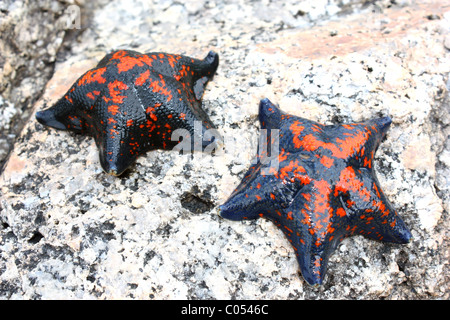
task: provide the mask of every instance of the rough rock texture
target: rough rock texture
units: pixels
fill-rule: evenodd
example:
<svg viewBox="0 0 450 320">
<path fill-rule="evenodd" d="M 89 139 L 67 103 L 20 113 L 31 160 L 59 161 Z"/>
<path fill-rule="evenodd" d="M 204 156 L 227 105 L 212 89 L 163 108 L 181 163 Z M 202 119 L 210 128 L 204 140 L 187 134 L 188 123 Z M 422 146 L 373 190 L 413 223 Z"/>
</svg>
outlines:
<svg viewBox="0 0 450 320">
<path fill-rule="evenodd" d="M 450 109 L 450 49 L 448 43 L 450 32 L 450 7 L 442 1 L 377 1 L 369 3 L 358 1 L 286 1 L 273 3 L 268 1 L 190 1 L 183 3 L 161 0 L 150 5 L 143 1 L 116 1 L 94 11 L 92 25 L 72 40 L 71 52 L 55 64 L 55 71 L 34 111 L 56 101 L 79 75 L 93 66 L 109 50 L 129 47 L 139 51 L 165 51 L 201 57 L 210 50 L 218 52 L 221 60 L 217 74 L 204 93 L 203 105 L 225 139 L 224 149 L 214 155 L 197 154 L 193 157 L 168 151 L 156 151 L 140 157 L 130 172 L 121 179 L 107 175 L 100 170 L 97 148 L 91 138 L 45 128 L 32 118 L 22 132 L 0 178 L 0 297 L 8 299 L 52 298 L 225 299 L 449 299 Z M 309 287 L 301 278 L 293 249 L 280 230 L 267 220 L 236 222 L 220 219 L 215 208 L 228 197 L 243 175 L 256 151 L 258 101 L 265 96 L 288 112 L 327 124 L 356 121 L 387 115 L 394 121 L 377 154 L 376 169 L 380 184 L 411 230 L 414 238 L 409 245 L 390 245 L 356 237 L 344 240 L 330 260 L 325 284 L 317 289 Z"/>
<path fill-rule="evenodd" d="M 40 0 L 36 1 L 28 0 L 0 0 L 0 171 L 7 155 L 16 137 L 22 128 L 24 123 L 29 117 L 33 105 L 40 97 L 46 84 L 53 74 L 53 67 L 65 36 L 79 31 L 71 17 L 70 5 L 84 1 L 62 0 Z M 79 25 L 81 30 L 81 20 Z"/>
</svg>

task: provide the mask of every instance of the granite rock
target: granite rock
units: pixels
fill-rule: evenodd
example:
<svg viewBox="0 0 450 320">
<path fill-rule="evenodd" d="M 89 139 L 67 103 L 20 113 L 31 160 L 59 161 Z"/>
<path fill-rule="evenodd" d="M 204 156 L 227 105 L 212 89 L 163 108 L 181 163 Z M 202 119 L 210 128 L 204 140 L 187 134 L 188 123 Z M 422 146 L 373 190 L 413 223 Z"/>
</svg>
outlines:
<svg viewBox="0 0 450 320">
<path fill-rule="evenodd" d="M 32 113 L 56 101 L 79 75 L 92 67 L 108 50 L 129 48 L 140 51 L 163 51 L 201 57 L 211 50 L 218 52 L 221 60 L 217 74 L 207 87 L 203 100 L 204 108 L 225 139 L 224 149 L 212 154 L 183 155 L 168 151 L 155 151 L 142 156 L 126 175 L 119 178 L 106 175 L 99 165 L 98 152 L 92 138 L 46 128 L 31 118 L 18 138 L 0 177 L 0 296 L 5 299 L 302 299 L 449 299 L 449 257 L 450 141 L 449 93 L 450 52 L 446 46 L 446 39 L 450 33 L 450 9 L 440 1 L 377 1 L 364 4 L 360 1 L 316 1 L 250 2 L 188 1 L 184 4 L 167 0 L 149 2 L 136 0 L 105 2 L 93 12 L 91 25 L 73 39 L 64 58 L 55 64 L 54 73 Z M 225 201 L 242 177 L 256 152 L 259 125 L 257 119 L 258 101 L 266 96 L 287 112 L 327 124 L 357 121 L 388 115 L 394 120 L 376 156 L 376 172 L 383 189 L 410 229 L 414 238 L 408 245 L 391 245 L 357 237 L 344 240 L 330 260 L 328 274 L 322 287 L 312 289 L 301 278 L 293 249 L 280 230 L 267 220 L 236 222 L 224 220 L 217 215 L 217 205 Z"/>
<path fill-rule="evenodd" d="M 82 8 L 76 5 L 83 1 L 65 0 L 40 0 L 36 1 L 20 0 L 0 0 L 0 113 L 1 117 L 0 124 L 0 171 L 16 137 L 22 129 L 24 124 L 30 116 L 33 105 L 40 97 L 46 83 L 52 76 L 55 62 L 59 51 L 63 46 L 63 40 L 70 33 L 77 33 L 81 28 L 81 22 L 78 26 L 72 23 L 70 8 Z M 5 109 L 7 113 L 5 118 Z"/>
</svg>

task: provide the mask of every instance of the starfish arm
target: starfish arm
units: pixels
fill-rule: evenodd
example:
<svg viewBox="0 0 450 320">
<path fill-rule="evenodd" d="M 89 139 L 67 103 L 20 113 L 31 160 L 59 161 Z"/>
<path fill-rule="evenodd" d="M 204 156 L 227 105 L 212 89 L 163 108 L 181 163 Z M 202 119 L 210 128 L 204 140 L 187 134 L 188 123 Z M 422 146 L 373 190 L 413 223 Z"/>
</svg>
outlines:
<svg viewBox="0 0 450 320">
<path fill-rule="evenodd" d="M 370 189 L 371 197 L 369 207 L 365 206 L 366 209 L 359 216 L 359 227 L 364 235 L 375 240 L 379 240 L 385 242 L 404 244 L 408 243 L 412 237 L 411 233 L 395 209 L 391 204 L 383 192 L 378 182 L 375 178 Z"/>
<path fill-rule="evenodd" d="M 296 256 L 302 276 L 307 283 L 312 286 L 317 286 L 322 284 L 326 274 L 329 257 L 333 250 L 332 251 L 321 248 L 316 248 L 315 241 L 313 237 L 305 234 L 302 238 L 296 235 L 294 236 L 288 236 L 289 240 L 295 249 Z M 287 234 L 286 230 L 284 233 Z"/>
<path fill-rule="evenodd" d="M 148 53 L 144 55 L 139 54 L 132 58 L 125 56 L 119 59 L 127 60 L 134 59 L 129 63 L 124 65 L 136 65 L 141 66 L 145 64 L 147 65 L 151 65 L 151 73 L 159 74 L 166 78 L 172 78 L 179 82 L 179 86 L 183 86 L 187 90 L 189 90 L 192 95 L 196 100 L 200 101 L 205 89 L 207 82 L 212 79 L 218 67 L 219 61 L 219 55 L 211 50 L 206 57 L 202 60 L 181 55 L 177 55 L 164 53 Z"/>
<path fill-rule="evenodd" d="M 392 120 L 391 118 L 387 116 L 387 117 L 378 118 L 371 121 L 369 122 L 372 123 L 376 127 L 376 131 L 379 132 L 380 136 L 384 136 L 388 130 L 392 122 Z"/>
<path fill-rule="evenodd" d="M 86 129 L 85 115 L 101 94 L 104 89 L 106 81 L 106 68 L 95 68 L 84 73 L 71 87 L 62 98 L 60 98 L 51 108 L 36 113 L 36 119 L 43 124 L 57 129 L 66 130 L 70 130 L 76 132 L 84 132 Z"/>
<path fill-rule="evenodd" d="M 354 123 L 342 125 L 333 125 L 321 127 L 323 131 L 318 134 L 319 140 L 316 147 L 321 147 L 331 152 L 330 155 L 332 158 L 346 160 L 352 159 L 360 164 L 361 167 L 365 167 L 371 169 L 373 161 L 374 155 L 387 131 L 391 123 L 390 117 L 384 117 L 360 123 Z M 328 142 L 331 139 L 332 143 Z"/>
<path fill-rule="evenodd" d="M 308 239 L 304 240 L 305 244 L 297 243 L 299 249 L 296 250 L 297 259 L 302 276 L 309 285 L 314 286 L 318 286 L 322 284 L 325 277 L 327 271 L 328 261 L 329 257 L 334 250 L 315 249 L 314 240 Z M 294 244 L 293 240 L 291 243 Z"/>
<path fill-rule="evenodd" d="M 259 161 L 257 164 L 251 166 L 240 183 L 230 196 L 225 203 L 219 206 L 219 212 L 222 217 L 231 220 L 237 221 L 258 218 L 267 208 L 265 207 L 266 201 L 261 201 L 262 197 L 254 193 L 258 188 L 260 174 L 261 164 Z"/>
<path fill-rule="evenodd" d="M 209 51 L 206 57 L 198 63 L 194 63 L 193 67 L 194 71 L 194 78 L 199 77 L 197 78 L 205 77 L 212 78 L 214 75 L 218 67 L 219 63 L 219 56 L 216 52 L 212 51 Z"/>
<path fill-rule="evenodd" d="M 144 110 L 140 106 L 140 101 L 134 88 L 121 82 L 115 82 L 103 96 L 97 100 L 87 116 L 89 121 L 89 132 L 94 138 L 99 150 L 99 155 L 100 163 L 104 171 L 110 174 L 118 176 L 124 172 L 136 159 L 140 154 L 152 149 L 152 145 L 147 144 L 145 139 L 142 139 L 144 134 L 147 134 L 146 117 Z"/>
<path fill-rule="evenodd" d="M 373 202 L 373 209 L 366 209 L 365 214 L 361 214 L 359 218 L 361 219 L 359 224 L 361 232 L 363 235 L 372 239 L 387 242 L 402 244 L 406 244 L 411 240 L 412 236 L 409 230 L 406 226 L 404 222 L 386 198 L 383 196 L 378 200 Z"/>
<path fill-rule="evenodd" d="M 200 100 L 207 82 L 212 79 L 217 69 L 219 62 L 219 55 L 211 50 L 206 57 L 202 60 L 181 55 L 158 52 L 152 52 L 144 54 L 135 51 L 125 50 L 118 50 L 110 53 L 103 58 L 99 63 L 97 68 L 106 67 L 110 65 L 115 65 L 115 69 L 118 74 L 133 70 L 133 73 L 138 74 L 142 71 L 144 76 L 146 71 L 153 74 L 158 74 L 166 78 L 172 77 L 190 87 L 196 99 Z"/>
<path fill-rule="evenodd" d="M 264 216 L 270 218 L 271 212 L 279 215 L 281 210 L 290 206 L 299 193 L 303 192 L 304 186 L 309 184 L 310 180 L 303 169 L 292 168 L 291 161 L 287 160 L 281 164 L 281 168 L 278 170 L 274 168 L 268 168 L 258 160 L 256 164 L 250 167 L 241 182 L 230 197 L 230 198 L 221 208 L 222 216 L 233 220 L 252 219 Z M 285 165 L 286 161 L 289 165 Z"/>
<path fill-rule="evenodd" d="M 180 80 L 184 78 L 191 79 L 195 81 L 203 77 L 207 77 L 212 79 L 218 67 L 219 61 L 219 55 L 213 51 L 210 51 L 204 59 L 197 59 L 182 55 L 170 54 L 158 52 L 148 53 L 144 54 L 151 59 L 153 59 L 152 69 L 154 72 L 162 74 L 166 76 L 174 76 Z"/>
<path fill-rule="evenodd" d="M 348 167 L 341 172 L 340 179 L 334 190 L 334 195 L 340 199 L 349 221 L 349 228 L 351 228 L 353 234 L 358 233 L 373 239 L 386 242 L 401 243 L 408 243 L 412 235 L 401 218 L 385 196 L 373 171 L 365 169 L 356 171 Z"/>
<path fill-rule="evenodd" d="M 73 104 L 63 97 L 56 103 L 51 107 L 47 109 L 42 111 L 38 111 L 35 116 L 38 122 L 46 126 L 47 126 L 62 130 L 68 130 L 69 128 L 68 118 L 72 113 L 74 108 Z M 76 129 L 80 129 L 79 126 L 75 126 Z"/>
<path fill-rule="evenodd" d="M 267 98 L 260 100 L 259 109 L 259 118 L 261 129 L 280 129 L 282 116 L 282 115 L 286 114 L 282 111 Z"/>
<path fill-rule="evenodd" d="M 343 232 L 336 227 L 336 231 L 330 221 L 328 225 L 319 225 L 324 222 L 316 219 L 320 214 L 320 208 L 315 207 L 309 200 L 315 197 L 314 187 L 308 185 L 301 193 L 297 195 L 293 205 L 277 212 L 266 215 L 265 216 L 274 222 L 283 232 L 294 249 L 299 266 L 303 277 L 307 283 L 313 286 L 322 284 L 324 278 L 326 273 L 328 259 L 344 236 Z"/>
<path fill-rule="evenodd" d="M 206 57 L 202 60 L 196 61 L 192 64 L 193 74 L 193 87 L 195 98 L 198 100 L 200 100 L 205 90 L 206 85 L 208 81 L 212 79 L 218 67 L 219 62 L 219 58 L 218 54 L 211 50 Z"/>
<path fill-rule="evenodd" d="M 287 152 L 300 152 L 305 153 L 304 156 L 308 157 L 307 153 L 321 153 L 321 162 L 325 167 L 330 168 L 335 161 L 348 161 L 351 160 L 365 167 L 372 168 L 373 156 L 388 128 L 391 121 L 389 117 L 377 119 L 362 123 L 356 123 L 341 125 L 331 125 L 325 126 L 316 122 L 298 117 L 288 115 L 284 115 L 281 130 L 283 134 L 280 142 L 284 147 Z"/>
<path fill-rule="evenodd" d="M 370 169 L 373 167 L 374 155 L 377 150 L 389 127 L 392 122 L 391 118 L 387 117 L 382 117 L 384 118 L 373 119 L 360 124 L 352 124 L 345 126 L 340 126 L 346 130 L 350 130 L 345 133 L 349 138 L 343 143 L 347 145 L 347 150 L 351 150 L 354 152 L 348 156 L 353 156 L 360 165 L 362 167 Z M 351 132 L 356 130 L 352 128 L 357 128 L 356 132 Z"/>
</svg>

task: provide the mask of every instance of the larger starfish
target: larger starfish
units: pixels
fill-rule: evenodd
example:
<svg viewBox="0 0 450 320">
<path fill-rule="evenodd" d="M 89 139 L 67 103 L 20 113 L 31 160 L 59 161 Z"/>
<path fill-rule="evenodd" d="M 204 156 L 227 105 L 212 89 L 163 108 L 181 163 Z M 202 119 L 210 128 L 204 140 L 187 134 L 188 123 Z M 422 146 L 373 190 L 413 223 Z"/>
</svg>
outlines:
<svg viewBox="0 0 450 320">
<path fill-rule="evenodd" d="M 279 168 L 264 165 L 265 154 L 259 155 L 255 164 L 251 166 L 240 184 L 225 203 L 219 209 L 221 216 L 233 220 L 253 219 L 263 217 L 270 219 L 284 232 L 294 248 L 302 274 L 307 283 L 314 285 L 322 284 L 326 271 L 329 257 L 345 237 L 360 234 L 372 239 L 396 243 L 406 243 L 411 239 L 411 234 L 382 191 L 373 168 L 374 155 L 391 122 L 389 116 L 365 122 L 339 125 L 326 125 L 284 113 L 267 99 L 260 101 L 259 118 L 262 129 L 270 129 L 267 140 L 269 144 L 275 142 L 279 137 L 279 154 L 271 159 L 278 160 Z M 275 135 L 272 129 L 279 129 L 279 136 Z"/>
<path fill-rule="evenodd" d="M 196 149 L 194 143 L 201 140 L 201 149 L 213 143 L 202 139 L 204 133 L 214 127 L 208 116 L 201 108 L 201 99 L 206 84 L 213 76 L 218 66 L 219 56 L 211 50 L 204 60 L 200 60 L 181 55 L 161 53 L 142 54 L 138 52 L 126 50 L 119 50 L 106 55 L 94 69 L 88 71 L 79 78 L 59 101 L 49 109 L 36 113 L 36 119 L 42 124 L 59 129 L 89 134 L 93 136 L 98 147 L 101 165 L 106 172 L 113 175 L 120 175 L 132 164 L 139 155 L 154 149 L 170 149 L 177 145 L 179 137 L 189 138 L 192 145 L 192 149 Z M 173 139 L 172 135 L 176 129 L 185 129 L 186 134 L 179 133 Z"/>
</svg>

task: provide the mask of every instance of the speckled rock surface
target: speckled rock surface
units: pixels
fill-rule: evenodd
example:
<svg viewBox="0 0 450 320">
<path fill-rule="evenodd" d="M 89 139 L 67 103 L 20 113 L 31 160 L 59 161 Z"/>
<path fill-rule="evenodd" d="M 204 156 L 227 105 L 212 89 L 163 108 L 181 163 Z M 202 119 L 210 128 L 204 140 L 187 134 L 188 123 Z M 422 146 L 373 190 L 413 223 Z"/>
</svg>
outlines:
<svg viewBox="0 0 450 320">
<path fill-rule="evenodd" d="M 181 155 L 175 152 L 154 151 L 140 157 L 128 174 L 119 179 L 102 173 L 95 144 L 92 138 L 46 128 L 31 119 L 17 140 L 0 179 L 0 297 L 7 299 L 110 299 L 114 298 L 161 299 L 449 299 L 449 280 L 450 98 L 450 50 L 445 46 L 450 30 L 450 7 L 442 1 L 377 1 L 366 7 L 359 1 L 328 1 L 271 3 L 267 1 L 245 2 L 188 1 L 184 4 L 163 0 L 148 5 L 143 1 L 116 1 L 94 11 L 91 25 L 73 40 L 69 54 L 55 65 L 55 72 L 33 112 L 57 100 L 80 74 L 93 67 L 106 52 L 118 48 L 179 53 L 201 58 L 211 49 L 220 54 L 220 64 L 217 74 L 207 87 L 203 100 L 204 108 L 225 138 L 224 149 L 214 154 Z M 267 220 L 235 222 L 219 218 L 216 207 L 231 194 L 255 155 L 259 126 L 257 119 L 258 101 L 266 96 L 287 112 L 327 124 L 355 121 L 388 115 L 394 120 L 376 156 L 377 175 L 383 189 L 410 229 L 414 238 L 409 245 L 390 245 L 355 236 L 344 240 L 330 260 L 325 284 L 317 289 L 309 287 L 301 278 L 293 249 L 280 230 Z"/>
<path fill-rule="evenodd" d="M 72 27 L 70 16 L 70 6 L 84 1 L 64 0 L 0 0 L 0 171 L 16 137 L 20 132 L 25 122 L 30 116 L 33 105 L 39 99 L 46 84 L 53 75 L 53 67 L 59 51 L 63 45 L 63 41 L 67 34 L 75 34 L 78 30 Z"/>
</svg>

